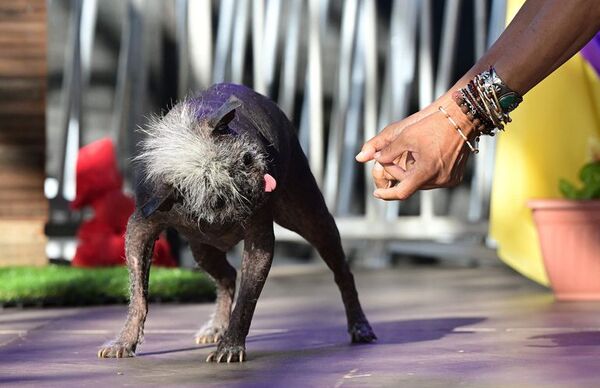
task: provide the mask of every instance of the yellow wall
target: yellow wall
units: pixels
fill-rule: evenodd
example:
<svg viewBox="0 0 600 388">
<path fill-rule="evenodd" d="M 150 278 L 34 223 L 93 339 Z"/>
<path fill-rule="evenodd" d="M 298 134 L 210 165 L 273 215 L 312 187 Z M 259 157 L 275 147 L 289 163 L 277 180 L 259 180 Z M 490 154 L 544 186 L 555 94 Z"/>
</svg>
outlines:
<svg viewBox="0 0 600 388">
<path fill-rule="evenodd" d="M 559 198 L 558 182 L 561 177 L 576 182 L 579 168 L 591 158 L 590 146 L 598 142 L 600 131 L 600 80 L 591 67 L 578 54 L 529 92 L 520 106 L 512 113 L 513 122 L 507 126 L 507 132 L 499 135 L 491 207 L 491 236 L 499 243 L 499 257 L 522 274 L 542 284 L 548 284 L 541 257 L 537 234 L 526 201 L 532 198 Z M 512 19 L 522 1 L 508 1 L 508 20 Z"/>
</svg>

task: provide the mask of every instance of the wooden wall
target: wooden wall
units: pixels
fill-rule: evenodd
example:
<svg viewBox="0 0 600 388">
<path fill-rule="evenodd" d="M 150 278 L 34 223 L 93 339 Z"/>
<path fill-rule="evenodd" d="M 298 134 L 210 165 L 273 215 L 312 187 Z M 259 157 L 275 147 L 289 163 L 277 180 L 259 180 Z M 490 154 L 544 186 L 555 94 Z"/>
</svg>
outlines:
<svg viewBox="0 0 600 388">
<path fill-rule="evenodd" d="M 43 188 L 45 173 L 45 132 L 46 48 L 47 31 L 46 14 L 46 0 L 0 0 L 0 265 L 23 264 L 21 265 L 42 264 L 46 263 L 44 228 L 47 216 L 47 202 L 44 197 Z"/>
</svg>

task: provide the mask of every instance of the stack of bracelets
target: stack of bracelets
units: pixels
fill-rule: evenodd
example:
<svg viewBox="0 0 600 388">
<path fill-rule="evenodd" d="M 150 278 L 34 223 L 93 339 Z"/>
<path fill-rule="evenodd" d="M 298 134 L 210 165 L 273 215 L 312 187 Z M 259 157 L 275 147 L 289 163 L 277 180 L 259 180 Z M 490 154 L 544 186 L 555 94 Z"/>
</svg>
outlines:
<svg viewBox="0 0 600 388">
<path fill-rule="evenodd" d="M 497 131 L 504 130 L 504 125 L 512 120 L 508 114 L 516 108 L 523 99 L 518 93 L 510 89 L 500 78 L 493 67 L 481 73 L 476 76 L 463 88 L 453 93 L 452 98 L 475 127 L 475 142 L 478 143 L 480 135 L 487 135 L 494 136 Z M 473 153 L 478 153 L 478 148 L 472 145 L 457 124 L 442 107 L 438 109 L 444 114 L 455 128 Z"/>
</svg>

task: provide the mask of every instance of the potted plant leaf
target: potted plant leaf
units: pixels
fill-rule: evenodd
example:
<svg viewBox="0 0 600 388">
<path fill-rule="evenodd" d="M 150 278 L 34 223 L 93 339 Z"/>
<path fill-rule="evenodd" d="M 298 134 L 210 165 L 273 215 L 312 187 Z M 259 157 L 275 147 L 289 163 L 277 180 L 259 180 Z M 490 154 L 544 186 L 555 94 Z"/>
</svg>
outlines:
<svg viewBox="0 0 600 388">
<path fill-rule="evenodd" d="M 565 180 L 560 180 L 559 187 L 565 199 L 540 199 L 528 201 L 528 205 L 532 210 L 539 237 L 544 264 L 554 293 L 558 300 L 600 300 L 600 159 L 583 166 L 578 175 L 583 184 L 579 187 Z"/>
</svg>

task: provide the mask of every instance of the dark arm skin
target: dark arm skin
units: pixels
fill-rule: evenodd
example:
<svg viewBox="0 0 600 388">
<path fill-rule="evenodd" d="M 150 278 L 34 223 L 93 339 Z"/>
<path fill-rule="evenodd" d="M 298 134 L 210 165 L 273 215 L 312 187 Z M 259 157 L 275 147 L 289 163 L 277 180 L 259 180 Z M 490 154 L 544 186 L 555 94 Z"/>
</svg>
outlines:
<svg viewBox="0 0 600 388">
<path fill-rule="evenodd" d="M 356 159 L 360 162 L 376 161 L 373 171 L 373 177 L 376 188 L 373 196 L 386 200 L 404 200 L 418 190 L 452 186 L 458 184 L 462 179 L 465 164 L 470 152 L 445 116 L 437 110 L 441 105 L 454 119 L 468 137 L 473 137 L 473 126 L 451 98 L 452 93 L 463 86 L 473 77 L 493 65 L 500 76 L 509 87 L 523 95 L 554 71 L 582 48 L 600 28 L 600 3 L 596 0 L 528 0 L 496 42 L 476 64 L 447 92 L 429 106 L 403 120 L 390 124 L 377 135 L 364 144 Z"/>
</svg>

